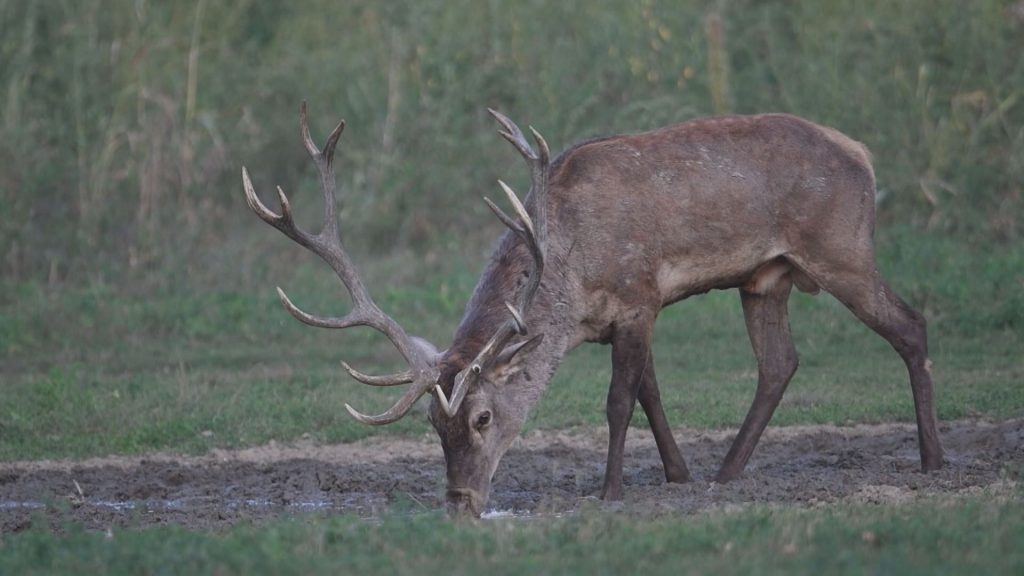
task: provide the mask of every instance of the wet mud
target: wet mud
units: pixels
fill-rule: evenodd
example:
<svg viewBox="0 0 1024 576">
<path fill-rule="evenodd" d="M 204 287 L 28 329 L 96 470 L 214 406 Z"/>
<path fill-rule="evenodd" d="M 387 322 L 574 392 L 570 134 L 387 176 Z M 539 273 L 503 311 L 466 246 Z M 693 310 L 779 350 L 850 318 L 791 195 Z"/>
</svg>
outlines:
<svg viewBox="0 0 1024 576">
<path fill-rule="evenodd" d="M 1002 422 L 964 421 L 942 424 L 942 435 L 947 464 L 940 472 L 920 474 L 915 427 L 907 424 L 769 428 L 742 477 L 724 485 L 711 481 L 736 431 L 677 430 L 676 436 L 694 479 L 686 484 L 666 484 L 653 438 L 647 430 L 631 429 L 627 443 L 624 502 L 604 503 L 597 500 L 604 474 L 606 431 L 602 428 L 531 432 L 517 441 L 497 471 L 489 509 L 521 516 L 571 514 L 582 508 L 605 508 L 641 514 L 683 513 L 756 504 L 810 506 L 844 501 L 897 502 L 928 495 L 968 493 L 985 489 L 1010 490 L 1024 468 L 1024 418 Z M 213 529 L 285 515 L 346 513 L 372 518 L 388 513 L 436 513 L 443 508 L 444 472 L 442 452 L 435 437 L 417 439 L 375 438 L 351 444 L 319 445 L 308 442 L 285 446 L 274 444 L 238 451 L 216 451 L 196 458 L 162 454 L 137 457 L 114 457 L 75 461 L 0 462 L 0 533 L 18 532 L 43 523 L 59 531 L 74 523 L 96 531 L 117 527 L 139 528 L 172 524 L 198 529 Z"/>
</svg>

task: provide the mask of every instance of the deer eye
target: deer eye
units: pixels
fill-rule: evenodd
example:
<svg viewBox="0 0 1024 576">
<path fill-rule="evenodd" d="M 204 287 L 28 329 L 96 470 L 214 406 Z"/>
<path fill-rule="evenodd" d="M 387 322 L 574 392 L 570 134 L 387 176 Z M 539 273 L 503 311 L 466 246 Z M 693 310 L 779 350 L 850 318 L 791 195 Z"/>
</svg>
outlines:
<svg viewBox="0 0 1024 576">
<path fill-rule="evenodd" d="M 481 429 L 485 427 L 490 424 L 492 417 L 491 411 L 484 411 L 478 415 L 475 425 L 476 429 Z"/>
</svg>

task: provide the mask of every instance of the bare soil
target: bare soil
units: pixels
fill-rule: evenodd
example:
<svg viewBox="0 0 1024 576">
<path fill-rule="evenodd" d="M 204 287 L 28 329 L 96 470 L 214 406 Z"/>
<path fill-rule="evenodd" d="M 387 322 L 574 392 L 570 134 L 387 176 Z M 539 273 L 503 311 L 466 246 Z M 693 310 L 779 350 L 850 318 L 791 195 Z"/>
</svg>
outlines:
<svg viewBox="0 0 1024 576">
<path fill-rule="evenodd" d="M 966 493 L 982 490 L 1013 490 L 1014 480 L 1024 469 L 1024 417 L 1001 422 L 965 421 L 944 423 L 941 431 L 948 464 L 938 473 L 921 474 L 914 425 L 803 426 L 768 429 L 742 478 L 726 484 L 710 482 L 735 432 L 678 429 L 676 435 L 695 480 L 685 484 L 666 484 L 653 440 L 648 430 L 631 429 L 627 445 L 625 502 L 603 504 L 596 499 L 603 481 L 606 441 L 604 428 L 532 432 L 517 441 L 502 462 L 495 479 L 490 508 L 525 515 L 571 514 L 583 507 L 603 507 L 645 514 L 677 513 L 760 504 L 787 506 L 811 506 L 845 501 L 894 502 L 929 495 Z M 197 529 L 215 528 L 290 514 L 317 513 L 349 513 L 371 518 L 386 513 L 436 512 L 443 507 L 444 473 L 442 452 L 435 437 L 417 439 L 375 438 L 351 444 L 319 446 L 309 441 L 287 446 L 275 444 L 237 451 L 217 451 L 198 457 L 158 454 L 136 457 L 112 457 L 75 461 L 0 462 L 0 532 L 21 531 L 43 521 L 58 531 L 72 523 L 101 531 L 115 526 L 138 528 L 171 524 Z"/>
</svg>

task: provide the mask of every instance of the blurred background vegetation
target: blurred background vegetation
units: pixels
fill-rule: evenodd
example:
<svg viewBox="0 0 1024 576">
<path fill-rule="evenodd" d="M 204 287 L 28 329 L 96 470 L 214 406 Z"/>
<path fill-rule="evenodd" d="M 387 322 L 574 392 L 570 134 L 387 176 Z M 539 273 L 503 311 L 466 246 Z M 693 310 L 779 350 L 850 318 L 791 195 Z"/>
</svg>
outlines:
<svg viewBox="0 0 1024 576">
<path fill-rule="evenodd" d="M 23 1 L 0 2 L 0 105 L 1 272 L 6 279 L 80 285 L 103 279 L 168 284 L 180 273 L 215 283 L 251 276 L 257 267 L 290 265 L 292 253 L 264 249 L 270 233 L 247 213 L 241 200 L 238 169 L 247 163 L 265 194 L 280 182 L 302 208 L 316 210 L 311 171 L 296 135 L 298 102 L 307 99 L 319 139 L 343 116 L 349 123 L 338 162 L 346 237 L 362 251 L 448 251 L 451 245 L 493 238 L 479 194 L 492 191 L 495 176 L 514 178 L 523 171 L 498 138 L 484 108 L 495 107 L 542 130 L 558 149 L 588 136 L 646 129 L 719 112 L 787 111 L 839 128 L 871 147 L 884 196 L 880 218 L 990 246 L 1020 240 L 1024 173 L 1024 10 L 999 0 L 936 0 L 801 2 L 778 0 L 688 1 L 447 1 L 169 2 L 129 0 Z"/>
<path fill-rule="evenodd" d="M 265 200 L 278 183 L 290 194 L 301 223 L 319 223 L 318 191 L 297 131 L 298 102 L 308 99 L 314 136 L 320 142 L 340 117 L 349 121 L 336 161 L 344 236 L 384 307 L 443 345 L 501 228 L 479 200 L 500 176 L 523 188 L 527 175 L 515 153 L 499 138 L 484 108 L 493 107 L 542 131 L 557 150 L 589 136 L 648 129 L 700 116 L 722 113 L 791 112 L 842 130 L 872 148 L 879 182 L 879 249 L 883 269 L 903 295 L 927 313 L 934 333 L 1014 340 L 1024 325 L 1024 199 L 1024 5 L 1006 0 L 839 0 L 828 2 L 781 0 L 592 0 L 302 1 L 0 0 L 0 376 L 36 391 L 39 414 L 53 413 L 46 400 L 65 384 L 126 386 L 142 370 L 160 370 L 168 382 L 216 381 L 218 376 L 188 376 L 196 365 L 231 370 L 276 356 L 300 362 L 319 353 L 336 373 L 337 342 L 349 343 L 368 362 L 389 352 L 370 335 L 337 337 L 297 325 L 277 307 L 271 286 L 281 283 L 307 310 L 342 311 L 346 306 L 328 269 L 257 220 L 245 207 L 238 172 L 246 164 Z M 745 349 L 736 302 L 712 299 L 710 310 L 731 310 L 736 349 Z M 29 433 L 24 417 L 0 411 L 0 434 Z"/>
</svg>

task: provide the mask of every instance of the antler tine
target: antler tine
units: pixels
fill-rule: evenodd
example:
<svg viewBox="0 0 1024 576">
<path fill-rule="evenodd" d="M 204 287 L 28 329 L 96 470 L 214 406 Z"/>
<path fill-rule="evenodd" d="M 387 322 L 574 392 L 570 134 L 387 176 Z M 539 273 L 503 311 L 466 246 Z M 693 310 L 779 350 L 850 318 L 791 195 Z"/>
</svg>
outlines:
<svg viewBox="0 0 1024 576">
<path fill-rule="evenodd" d="M 498 131 L 500 135 L 512 144 L 528 162 L 533 163 L 541 159 L 526 139 L 520 128 L 510 119 L 498 111 L 488 108 L 488 112 L 497 120 L 502 127 L 502 129 Z M 541 146 L 546 149 L 546 143 Z M 543 161 L 546 165 L 546 156 Z"/>
<path fill-rule="evenodd" d="M 436 386 L 436 381 L 423 379 L 415 381 L 410 389 L 390 408 L 381 414 L 374 416 L 364 414 L 356 410 L 346 403 L 345 407 L 351 416 L 362 423 L 369 425 L 385 425 L 397 421 L 407 414 L 421 396 Z"/>
<path fill-rule="evenodd" d="M 468 390 L 470 382 L 474 380 L 476 376 L 480 374 L 480 368 L 478 364 L 475 364 L 457 374 L 452 390 L 452 398 L 448 399 L 440 386 L 435 386 L 434 392 L 442 409 L 449 417 L 453 417 L 457 413 Z"/>
<path fill-rule="evenodd" d="M 512 218 L 503 211 L 492 201 L 488 197 L 483 197 L 483 200 L 499 220 L 509 228 L 518 234 L 524 234 L 525 230 Z"/>
<path fill-rule="evenodd" d="M 506 183 L 499 179 L 498 183 L 509 200 L 512 205 L 515 212 L 519 219 L 519 224 L 527 240 L 535 238 L 535 232 L 533 222 L 526 209 L 516 194 Z"/>
<path fill-rule="evenodd" d="M 243 166 L 242 173 L 243 186 L 246 197 L 247 204 L 256 214 L 260 219 L 274 227 L 296 242 L 305 247 L 310 247 L 315 240 L 314 236 L 298 228 L 293 219 L 289 200 L 279 185 L 277 190 L 282 213 L 278 215 L 266 207 L 259 198 L 254 189 L 247 169 Z"/>
<path fill-rule="evenodd" d="M 549 146 L 543 137 L 533 126 L 529 126 L 529 129 L 538 145 L 540 152 L 538 165 L 539 164 L 546 168 L 549 162 L 550 152 Z"/>
<path fill-rule="evenodd" d="M 488 112 L 497 120 L 502 127 L 499 134 L 513 145 L 528 162 L 536 177 L 538 171 L 547 169 L 549 163 L 550 151 L 548 144 L 541 134 L 532 126 L 528 127 L 538 147 L 539 153 L 528 143 L 524 134 L 517 124 L 503 114 L 488 107 Z"/>
<path fill-rule="evenodd" d="M 333 159 L 336 146 L 346 126 L 345 120 L 340 120 L 339 122 L 329 135 L 324 147 L 322 154 L 326 161 L 329 167 L 333 165 Z"/>
<path fill-rule="evenodd" d="M 291 209 L 289 200 L 279 184 L 276 188 L 278 194 L 279 202 L 282 209 L 282 217 L 288 221 L 293 222 Z"/>
<path fill-rule="evenodd" d="M 304 146 L 312 159 L 317 160 L 321 153 L 318 147 L 311 137 L 308 125 L 307 104 L 304 99 L 300 105 L 300 133 Z"/>
<path fill-rule="evenodd" d="M 346 124 L 342 119 L 337 126 L 333 129 L 328 138 L 322 151 L 318 148 L 310 135 L 308 124 L 307 105 L 304 100 L 300 106 L 300 131 L 303 142 L 310 156 L 315 160 L 322 158 L 327 162 L 328 166 L 332 163 L 336 145 L 345 128 Z"/>
<path fill-rule="evenodd" d="M 242 174 L 243 188 L 245 193 L 247 204 L 263 221 L 272 224 L 278 219 L 282 217 L 270 210 L 264 205 L 255 192 L 249 175 L 246 167 L 242 166 Z"/>
<path fill-rule="evenodd" d="M 516 332 L 521 335 L 528 335 L 528 330 L 527 325 L 518 310 L 509 302 L 504 302 L 505 306 L 512 316 Z"/>
<path fill-rule="evenodd" d="M 368 325 L 367 321 L 362 315 L 362 310 L 356 306 L 350 313 L 342 317 L 326 317 L 313 315 L 308 313 L 297 307 L 280 287 L 277 287 L 277 293 L 282 304 L 290 314 L 298 320 L 309 325 L 324 328 L 341 329 L 355 326 Z"/>
<path fill-rule="evenodd" d="M 366 374 L 356 370 L 342 360 L 341 364 L 351 377 L 365 384 L 376 386 L 393 386 L 410 383 L 415 380 L 415 374 L 413 370 L 408 370 L 394 374 L 382 376 L 375 376 Z"/>
</svg>

